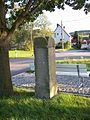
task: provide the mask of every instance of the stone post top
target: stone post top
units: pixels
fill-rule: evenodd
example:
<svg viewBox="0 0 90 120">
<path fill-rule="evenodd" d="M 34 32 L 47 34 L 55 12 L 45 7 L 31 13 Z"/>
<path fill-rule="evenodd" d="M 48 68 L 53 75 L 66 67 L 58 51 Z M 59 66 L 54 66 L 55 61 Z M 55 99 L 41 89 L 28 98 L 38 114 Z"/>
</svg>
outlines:
<svg viewBox="0 0 90 120">
<path fill-rule="evenodd" d="M 38 37 L 34 39 L 34 47 L 37 48 L 42 48 L 55 47 L 55 43 L 53 38 L 45 37 L 46 38 L 42 37 Z"/>
</svg>

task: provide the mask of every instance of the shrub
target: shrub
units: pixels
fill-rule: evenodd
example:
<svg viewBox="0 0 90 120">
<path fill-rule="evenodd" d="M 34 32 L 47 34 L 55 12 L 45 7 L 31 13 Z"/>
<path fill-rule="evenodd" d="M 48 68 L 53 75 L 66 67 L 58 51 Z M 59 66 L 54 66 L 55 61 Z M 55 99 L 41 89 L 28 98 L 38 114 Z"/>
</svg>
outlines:
<svg viewBox="0 0 90 120">
<path fill-rule="evenodd" d="M 64 42 L 64 48 L 66 49 L 70 49 L 70 42 L 68 40 L 65 44 Z"/>
</svg>

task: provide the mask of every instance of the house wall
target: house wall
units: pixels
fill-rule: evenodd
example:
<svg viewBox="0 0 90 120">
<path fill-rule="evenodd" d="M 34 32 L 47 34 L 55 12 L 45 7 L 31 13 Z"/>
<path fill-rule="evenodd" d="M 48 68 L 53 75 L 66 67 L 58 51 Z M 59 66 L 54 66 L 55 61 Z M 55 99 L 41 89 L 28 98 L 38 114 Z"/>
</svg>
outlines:
<svg viewBox="0 0 90 120">
<path fill-rule="evenodd" d="M 70 40 L 70 36 L 63 30 L 61 32 L 61 26 L 58 26 L 54 32 L 53 37 L 55 41 L 55 45 L 56 44 L 60 42 L 61 39 L 62 41 L 62 36 L 63 34 L 64 42 L 65 42 L 69 40 Z M 60 34 L 63 33 L 62 35 Z"/>
</svg>

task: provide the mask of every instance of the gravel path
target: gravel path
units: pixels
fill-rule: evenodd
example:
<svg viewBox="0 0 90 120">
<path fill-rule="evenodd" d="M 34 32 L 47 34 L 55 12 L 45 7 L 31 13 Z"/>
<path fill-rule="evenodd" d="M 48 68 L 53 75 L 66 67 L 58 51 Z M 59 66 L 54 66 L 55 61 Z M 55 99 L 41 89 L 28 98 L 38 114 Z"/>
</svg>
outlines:
<svg viewBox="0 0 90 120">
<path fill-rule="evenodd" d="M 78 93 L 76 94 L 90 95 L 90 77 L 85 77 L 82 79 L 80 79 L 80 83 L 77 76 L 62 76 L 56 75 L 56 77 L 58 84 L 58 91 L 61 92 L 61 91 L 63 92 Z M 35 76 L 34 74 L 22 73 L 17 75 L 16 75 L 12 77 L 12 83 L 17 87 L 33 88 L 35 87 Z"/>
</svg>

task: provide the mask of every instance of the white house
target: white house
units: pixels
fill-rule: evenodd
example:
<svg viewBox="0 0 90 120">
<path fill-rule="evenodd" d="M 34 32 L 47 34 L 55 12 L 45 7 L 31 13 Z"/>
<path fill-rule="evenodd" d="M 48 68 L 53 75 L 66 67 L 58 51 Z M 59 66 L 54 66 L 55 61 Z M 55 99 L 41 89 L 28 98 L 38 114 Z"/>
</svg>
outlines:
<svg viewBox="0 0 90 120">
<path fill-rule="evenodd" d="M 68 41 L 72 42 L 70 40 L 70 35 L 63 29 L 65 28 L 62 28 L 58 23 L 57 26 L 53 34 L 53 37 L 55 41 L 55 44 L 57 44 L 61 42 L 63 38 L 63 41 L 64 43 Z"/>
</svg>

